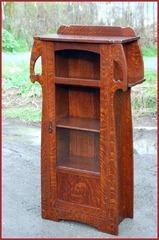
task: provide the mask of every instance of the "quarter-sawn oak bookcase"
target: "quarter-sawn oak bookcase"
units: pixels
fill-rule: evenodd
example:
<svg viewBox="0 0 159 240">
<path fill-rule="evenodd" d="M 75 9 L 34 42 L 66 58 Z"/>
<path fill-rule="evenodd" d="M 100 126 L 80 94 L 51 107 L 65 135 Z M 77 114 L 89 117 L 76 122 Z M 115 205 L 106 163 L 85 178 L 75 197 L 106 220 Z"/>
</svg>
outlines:
<svg viewBox="0 0 159 240">
<path fill-rule="evenodd" d="M 138 40 L 139 39 L 131 28 L 96 26 L 61 26 L 58 30 L 57 34 L 35 37 L 31 55 L 30 68 L 30 76 L 32 82 L 38 81 L 42 87 L 42 95 L 43 99 L 42 110 L 42 136 L 41 159 L 42 209 L 42 217 L 48 219 L 57 221 L 63 219 L 80 221 L 96 227 L 101 231 L 108 233 L 118 235 L 118 224 L 125 218 L 133 218 L 133 154 L 132 123 L 130 99 L 131 87 L 144 81 L 143 69 L 143 61 Z M 40 56 L 42 59 L 42 75 L 34 74 L 35 63 Z"/>
</svg>

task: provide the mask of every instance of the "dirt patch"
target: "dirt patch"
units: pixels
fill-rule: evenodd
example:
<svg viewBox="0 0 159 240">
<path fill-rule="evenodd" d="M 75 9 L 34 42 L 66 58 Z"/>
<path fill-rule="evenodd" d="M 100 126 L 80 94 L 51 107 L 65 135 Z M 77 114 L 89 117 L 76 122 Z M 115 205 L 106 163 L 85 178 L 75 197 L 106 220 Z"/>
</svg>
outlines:
<svg viewBox="0 0 159 240">
<path fill-rule="evenodd" d="M 3 109 L 11 109 L 24 108 L 28 108 L 34 110 L 40 110 L 42 105 L 42 101 L 41 97 L 27 95 L 21 95 L 18 88 L 11 88 L 3 92 L 2 95 L 2 105 Z"/>
</svg>

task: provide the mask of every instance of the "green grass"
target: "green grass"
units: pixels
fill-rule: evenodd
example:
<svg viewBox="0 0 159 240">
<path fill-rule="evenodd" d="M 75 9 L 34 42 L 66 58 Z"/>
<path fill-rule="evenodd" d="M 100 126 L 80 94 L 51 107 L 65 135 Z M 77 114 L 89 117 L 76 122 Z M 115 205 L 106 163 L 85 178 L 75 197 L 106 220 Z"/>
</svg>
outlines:
<svg viewBox="0 0 159 240">
<path fill-rule="evenodd" d="M 156 57 L 157 55 L 157 46 L 155 45 L 153 46 L 148 46 L 150 47 L 144 46 L 141 47 L 141 48 L 143 56 L 152 57 Z"/>
<path fill-rule="evenodd" d="M 157 73 L 155 72 L 145 71 L 145 77 L 146 81 L 140 85 L 138 85 L 133 88 L 132 89 L 132 100 L 131 98 L 132 105 L 132 109 L 135 116 L 137 113 L 147 115 L 156 115 L 157 113 Z"/>
<path fill-rule="evenodd" d="M 27 95 L 26 94 L 30 93 L 30 95 L 40 97 L 41 95 L 41 86 L 36 82 L 33 84 L 30 80 L 30 76 L 29 67 L 26 63 L 22 63 L 18 65 L 13 64 L 9 63 L 9 64 L 6 63 L 2 65 L 2 75 L 5 80 L 4 79 L 3 85 L 3 89 L 5 90 L 15 87 L 19 88 L 19 93 L 23 95 L 23 94 Z"/>
<path fill-rule="evenodd" d="M 22 63 L 17 65 L 9 62 L 8 64 L 5 62 L 2 67 L 2 75 L 3 79 L 2 86 L 4 91 L 6 91 L 13 88 L 17 88 L 18 89 L 19 99 L 21 95 L 25 98 L 30 97 L 36 101 L 36 98 L 41 98 L 41 88 L 40 84 L 36 82 L 33 84 L 30 79 L 29 75 L 30 75 L 29 71 L 29 67 L 27 63 Z M 17 118 L 21 120 L 21 121 L 36 122 L 40 122 L 41 120 L 41 110 L 33 110 L 29 109 L 25 106 L 22 108 L 11 108 L 3 109 L 3 114 L 4 118 L 16 119 Z M 38 65 L 37 68 L 38 70 Z"/>
<path fill-rule="evenodd" d="M 18 119 L 25 122 L 41 122 L 41 110 L 32 110 L 25 108 L 20 108 L 16 109 L 7 109 L 3 110 L 4 119 L 5 118 L 14 119 Z"/>
</svg>

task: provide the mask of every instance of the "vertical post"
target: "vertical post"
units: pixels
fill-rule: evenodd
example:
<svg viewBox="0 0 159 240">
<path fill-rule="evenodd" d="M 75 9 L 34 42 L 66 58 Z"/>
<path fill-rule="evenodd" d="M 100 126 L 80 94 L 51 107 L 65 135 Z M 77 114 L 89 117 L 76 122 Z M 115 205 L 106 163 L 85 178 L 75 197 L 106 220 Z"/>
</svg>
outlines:
<svg viewBox="0 0 159 240">
<path fill-rule="evenodd" d="M 103 218 L 105 217 L 107 222 L 107 231 L 114 234 L 118 234 L 118 167 L 117 163 L 116 142 L 115 130 L 114 107 L 114 91 L 112 90 L 113 76 L 113 63 L 111 57 L 111 45 L 101 45 L 101 50 L 100 54 L 101 58 L 101 67 L 100 65 L 101 73 L 100 79 L 101 83 L 101 93 L 100 106 L 101 110 L 100 115 L 100 140 L 101 146 L 100 150 L 101 184 L 101 207 Z M 101 232 L 105 229 L 100 228 Z"/>
<path fill-rule="evenodd" d="M 55 72 L 54 65 L 55 67 L 54 60 L 54 43 L 52 42 L 46 42 L 46 59 L 47 61 L 45 62 L 47 78 L 47 96 L 44 96 L 47 98 L 48 114 L 49 121 L 47 123 L 49 128 L 49 122 L 51 122 L 51 126 L 48 138 L 48 147 L 49 157 L 48 157 L 50 173 L 49 180 L 50 178 L 50 218 L 53 220 L 58 220 L 57 216 L 54 214 L 52 214 L 51 207 L 55 207 L 56 203 L 57 197 L 56 168 L 56 128 L 55 105 L 55 93 L 54 72 Z"/>
<path fill-rule="evenodd" d="M 48 90 L 47 71 L 47 50 L 46 46 L 47 46 L 45 42 L 43 42 L 42 55 L 42 67 L 43 77 L 44 81 L 42 85 L 42 129 L 42 136 L 41 143 L 42 141 L 41 148 L 41 187 L 42 213 L 42 217 L 47 219 L 51 219 L 50 204 L 50 193 L 51 195 L 50 188 L 50 173 L 49 154 L 49 133 L 48 128 L 49 116 L 48 97 L 47 99 L 48 94 Z"/>
</svg>

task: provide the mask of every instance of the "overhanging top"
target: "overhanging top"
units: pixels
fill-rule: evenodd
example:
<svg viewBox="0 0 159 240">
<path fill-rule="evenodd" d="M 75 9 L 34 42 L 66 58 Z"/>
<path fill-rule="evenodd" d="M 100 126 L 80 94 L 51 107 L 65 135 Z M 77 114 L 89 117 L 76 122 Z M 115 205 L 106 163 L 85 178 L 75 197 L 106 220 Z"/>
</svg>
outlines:
<svg viewBox="0 0 159 240">
<path fill-rule="evenodd" d="M 95 43 L 123 43 L 135 41 L 139 39 L 141 37 L 136 36 L 136 35 L 132 28 L 110 27 L 112 26 L 62 26 L 58 29 L 57 34 L 50 34 L 42 36 L 36 37 L 34 37 L 34 39 L 38 39 L 44 41 L 53 41 L 72 42 Z"/>
<path fill-rule="evenodd" d="M 87 36 L 71 35 L 53 34 L 48 34 L 50 35 L 39 36 L 41 37 L 36 37 L 33 39 L 38 39 L 44 41 L 54 41 L 71 42 L 76 42 L 93 43 L 123 43 L 135 41 L 139 39 L 139 37 L 127 37 L 115 36 L 117 37 L 112 36 L 108 37 L 104 36 Z"/>
</svg>

